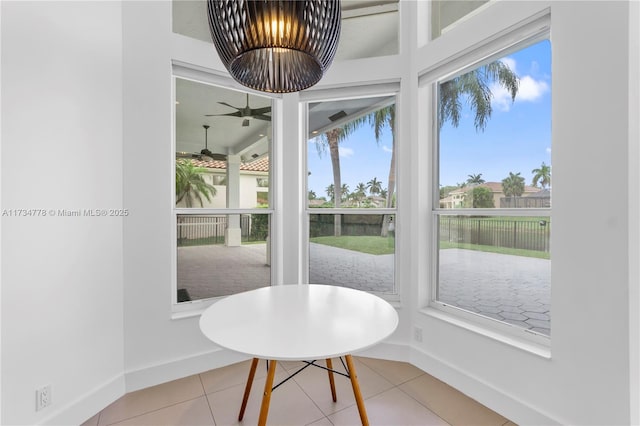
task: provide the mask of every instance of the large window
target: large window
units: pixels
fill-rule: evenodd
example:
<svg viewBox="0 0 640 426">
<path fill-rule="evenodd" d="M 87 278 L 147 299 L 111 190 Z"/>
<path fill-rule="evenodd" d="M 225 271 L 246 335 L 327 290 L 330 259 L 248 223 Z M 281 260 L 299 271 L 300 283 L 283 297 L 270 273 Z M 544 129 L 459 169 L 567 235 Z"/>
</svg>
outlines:
<svg viewBox="0 0 640 426">
<path fill-rule="evenodd" d="M 272 136 L 271 113 L 272 103 L 269 98 L 185 78 L 175 77 L 175 196 L 176 240 L 176 303 L 182 303 L 221 296 L 270 285 L 271 277 L 269 241 L 271 209 L 269 190 L 270 165 L 269 158 Z"/>
<path fill-rule="evenodd" d="M 308 103 L 307 177 L 309 249 L 309 282 L 345 286 L 385 294 L 396 294 L 395 277 L 395 214 L 396 204 L 395 153 L 398 141 L 395 136 L 395 96 L 377 96 Z"/>
<path fill-rule="evenodd" d="M 437 145 L 434 168 L 439 186 L 433 208 L 436 283 L 433 296 L 433 303 L 442 309 L 472 317 L 477 315 L 516 327 L 534 334 L 549 336 L 551 329 L 551 256 L 550 237 L 552 228 L 551 199 L 551 87 L 550 44 L 547 39 L 503 56 L 481 63 L 440 81 L 436 84 L 437 108 Z"/>
</svg>

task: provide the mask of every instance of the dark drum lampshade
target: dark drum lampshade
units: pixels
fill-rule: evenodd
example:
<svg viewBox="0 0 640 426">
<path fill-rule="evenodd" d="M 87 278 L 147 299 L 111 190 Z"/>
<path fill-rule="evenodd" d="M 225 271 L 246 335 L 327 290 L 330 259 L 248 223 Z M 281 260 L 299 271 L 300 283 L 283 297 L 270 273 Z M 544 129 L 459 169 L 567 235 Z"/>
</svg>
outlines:
<svg viewBox="0 0 640 426">
<path fill-rule="evenodd" d="M 321 78 L 333 60 L 337 49 L 341 25 L 341 11 L 340 0 L 310 0 L 306 1 L 266 0 L 208 0 L 208 20 L 213 42 L 222 61 L 234 79 L 243 85 L 259 91 L 281 93 L 300 91 L 316 84 Z"/>
</svg>

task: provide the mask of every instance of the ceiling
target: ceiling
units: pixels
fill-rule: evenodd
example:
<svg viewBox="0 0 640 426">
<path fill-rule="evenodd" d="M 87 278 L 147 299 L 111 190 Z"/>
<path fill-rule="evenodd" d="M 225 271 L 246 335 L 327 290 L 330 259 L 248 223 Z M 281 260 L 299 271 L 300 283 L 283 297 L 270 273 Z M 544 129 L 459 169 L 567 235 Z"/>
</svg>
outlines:
<svg viewBox="0 0 640 426">
<path fill-rule="evenodd" d="M 244 118 L 223 116 L 207 117 L 206 114 L 225 114 L 237 111 L 222 102 L 243 109 L 247 104 L 247 93 L 177 78 L 176 83 L 176 151 L 198 153 L 205 147 L 205 133 L 207 148 L 214 153 L 238 155 L 245 161 L 264 156 L 267 152 L 271 135 L 271 122 L 251 118 L 248 126 L 242 126 Z M 394 54 L 398 52 L 398 0 L 342 0 L 342 29 L 336 61 Z M 328 130 L 328 126 L 337 126 L 369 110 L 373 104 L 380 102 L 381 98 L 366 98 L 311 104 L 309 108 L 309 130 Z M 183 0 L 173 0 L 173 32 L 211 43 L 208 26 L 205 1 Z M 249 107 L 256 108 L 271 106 L 271 99 L 251 92 L 249 96 Z M 343 110 L 348 116 L 333 121 L 328 118 Z M 202 125 L 210 125 L 206 132 Z M 216 54 L 212 43 L 212 53 Z"/>
</svg>

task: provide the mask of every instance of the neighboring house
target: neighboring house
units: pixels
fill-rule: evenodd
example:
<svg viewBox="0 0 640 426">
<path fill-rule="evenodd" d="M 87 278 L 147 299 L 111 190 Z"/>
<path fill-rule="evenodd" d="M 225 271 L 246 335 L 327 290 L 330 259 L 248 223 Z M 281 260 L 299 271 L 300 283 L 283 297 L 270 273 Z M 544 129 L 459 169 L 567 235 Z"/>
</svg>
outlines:
<svg viewBox="0 0 640 426">
<path fill-rule="evenodd" d="M 255 208 L 261 205 L 268 204 L 269 159 L 267 157 L 244 163 L 239 164 L 239 204 L 236 208 Z M 203 196 L 203 208 L 227 208 L 227 189 L 229 186 L 227 180 L 227 161 L 203 160 L 192 160 L 192 162 L 195 166 L 207 169 L 204 173 L 206 182 L 213 185 L 216 189 L 216 194 L 209 203 Z M 183 200 L 177 207 L 185 207 Z"/>
<path fill-rule="evenodd" d="M 446 197 L 440 200 L 440 208 L 450 209 L 455 208 L 463 208 L 467 193 L 476 187 L 485 187 L 492 191 L 495 207 L 503 208 L 508 207 L 509 200 L 503 196 L 502 182 L 487 182 L 477 185 L 471 185 L 460 188 L 450 192 Z M 542 191 L 540 188 L 529 186 L 525 186 L 522 196 L 516 198 L 527 198 Z M 546 196 L 550 198 L 550 191 L 546 189 Z M 520 205 L 518 203 L 517 207 L 528 207 L 530 206 Z"/>
</svg>

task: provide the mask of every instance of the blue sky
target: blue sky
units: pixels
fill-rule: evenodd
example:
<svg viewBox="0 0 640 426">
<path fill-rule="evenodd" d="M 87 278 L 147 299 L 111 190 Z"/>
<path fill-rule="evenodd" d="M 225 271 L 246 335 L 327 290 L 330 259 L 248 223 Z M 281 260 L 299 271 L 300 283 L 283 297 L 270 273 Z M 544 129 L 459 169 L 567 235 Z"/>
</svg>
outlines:
<svg viewBox="0 0 640 426">
<path fill-rule="evenodd" d="M 528 186 L 532 182 L 532 170 L 544 163 L 551 165 L 551 62 L 550 42 L 543 41 L 500 59 L 517 73 L 520 80 L 519 91 L 513 104 L 507 92 L 497 85 L 492 87 L 493 99 L 492 104 L 493 112 L 484 131 L 477 132 L 473 124 L 473 113 L 465 107 L 459 127 L 454 128 L 446 122 L 440 132 L 440 185 L 445 186 L 465 182 L 470 174 L 482 174 L 483 180 L 499 182 L 511 172 L 522 174 Z M 376 176 L 386 189 L 391 155 L 391 136 L 388 128 L 377 143 L 370 127 L 365 125 L 340 144 L 341 180 L 353 191 L 358 183 L 366 183 Z M 331 164 L 328 152 L 319 157 L 314 144 L 311 140 L 308 147 L 308 189 L 315 191 L 318 197 L 326 196 L 325 188 L 333 182 Z"/>
</svg>

